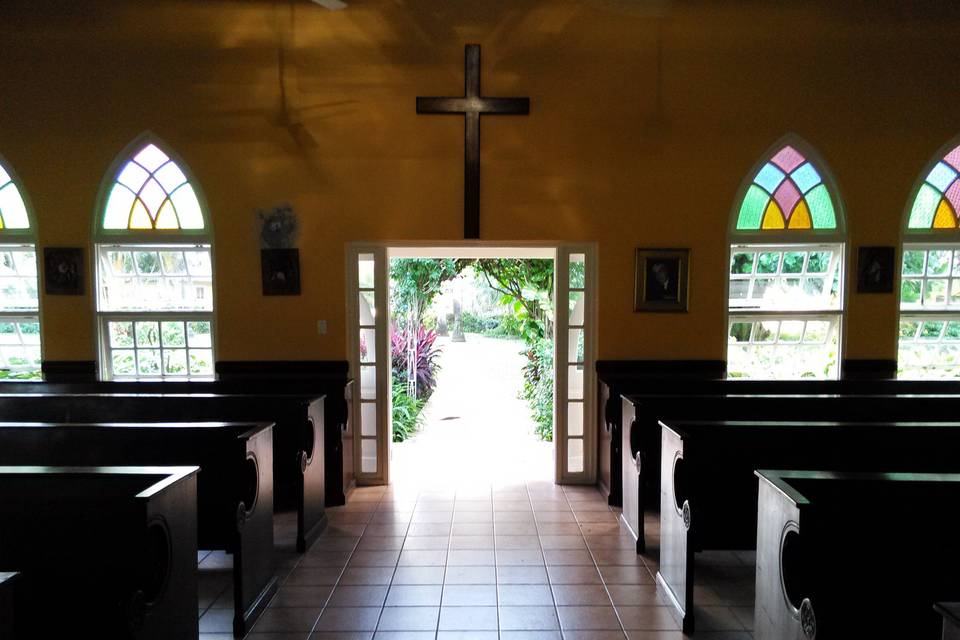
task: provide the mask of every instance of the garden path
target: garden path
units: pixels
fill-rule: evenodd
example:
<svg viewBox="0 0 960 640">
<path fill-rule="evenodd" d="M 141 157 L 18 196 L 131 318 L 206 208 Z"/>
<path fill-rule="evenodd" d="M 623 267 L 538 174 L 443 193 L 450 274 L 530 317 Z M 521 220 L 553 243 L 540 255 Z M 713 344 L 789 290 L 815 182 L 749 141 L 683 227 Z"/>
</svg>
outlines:
<svg viewBox="0 0 960 640">
<path fill-rule="evenodd" d="M 437 338 L 442 350 L 436 390 L 423 411 L 423 424 L 420 431 L 406 442 L 393 444 L 393 480 L 406 486 L 441 486 L 456 487 L 509 485 L 529 481 L 554 481 L 553 444 L 538 440 L 526 401 L 517 396 L 523 385 L 522 368 L 527 359 L 521 354 L 524 345 L 521 341 L 490 338 L 468 333 L 466 342 L 455 343 L 444 337 Z"/>
</svg>

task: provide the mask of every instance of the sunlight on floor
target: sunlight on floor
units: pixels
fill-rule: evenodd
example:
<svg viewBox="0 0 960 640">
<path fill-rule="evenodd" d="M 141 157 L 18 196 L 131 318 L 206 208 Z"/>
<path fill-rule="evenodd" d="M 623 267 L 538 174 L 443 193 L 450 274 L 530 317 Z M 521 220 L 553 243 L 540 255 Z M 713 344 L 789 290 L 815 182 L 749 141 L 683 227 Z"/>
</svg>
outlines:
<svg viewBox="0 0 960 640">
<path fill-rule="evenodd" d="M 528 405 L 517 396 L 523 384 L 522 368 L 526 360 L 521 353 L 523 342 L 490 338 L 469 334 L 465 343 L 454 343 L 448 338 L 437 339 L 442 346 L 437 388 L 424 411 L 424 423 L 417 435 L 406 442 L 392 445 L 392 485 L 413 491 L 427 488 L 462 489 L 505 486 L 530 482 L 552 483 L 554 478 L 554 451 L 552 443 L 540 441 L 536 436 Z"/>
</svg>

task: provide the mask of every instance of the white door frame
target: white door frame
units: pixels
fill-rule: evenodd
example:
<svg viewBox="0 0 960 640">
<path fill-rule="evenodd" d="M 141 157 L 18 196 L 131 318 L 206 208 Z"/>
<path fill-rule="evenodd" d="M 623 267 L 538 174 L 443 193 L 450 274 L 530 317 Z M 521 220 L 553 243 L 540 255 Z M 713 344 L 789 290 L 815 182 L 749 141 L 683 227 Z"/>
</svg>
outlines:
<svg viewBox="0 0 960 640">
<path fill-rule="evenodd" d="M 595 243 L 459 241 L 423 242 L 400 241 L 350 242 L 346 247 L 346 326 L 351 376 L 357 381 L 352 401 L 355 420 L 354 466 L 358 485 L 389 484 L 391 443 L 389 299 L 388 292 L 390 258 L 546 258 L 555 260 L 554 291 L 555 308 L 554 337 L 554 432 L 555 482 L 562 484 L 594 484 L 596 480 L 597 417 L 595 368 L 597 333 L 597 248 Z M 583 255 L 586 272 L 583 297 L 584 354 L 583 359 L 583 458 L 581 471 L 568 472 L 567 404 L 568 386 L 567 373 L 569 298 L 568 276 L 570 255 Z M 372 290 L 375 307 L 375 366 L 360 362 L 360 306 L 359 265 L 360 255 L 373 259 L 375 286 Z M 368 384 L 368 398 L 363 395 L 361 370 L 375 370 L 376 430 L 364 429 L 361 404 L 372 405 L 373 387 Z M 364 468 L 363 440 L 367 442 L 366 472 Z"/>
</svg>

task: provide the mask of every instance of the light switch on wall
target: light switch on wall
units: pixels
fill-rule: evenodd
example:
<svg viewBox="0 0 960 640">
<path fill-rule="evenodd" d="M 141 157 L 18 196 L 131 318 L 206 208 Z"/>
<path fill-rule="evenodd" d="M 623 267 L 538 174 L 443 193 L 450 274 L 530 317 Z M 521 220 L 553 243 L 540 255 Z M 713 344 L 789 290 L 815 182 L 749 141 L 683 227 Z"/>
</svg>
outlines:
<svg viewBox="0 0 960 640">
<path fill-rule="evenodd" d="M 319 335 L 326 335 L 327 331 L 327 320 L 317 320 L 317 330 Z"/>
</svg>

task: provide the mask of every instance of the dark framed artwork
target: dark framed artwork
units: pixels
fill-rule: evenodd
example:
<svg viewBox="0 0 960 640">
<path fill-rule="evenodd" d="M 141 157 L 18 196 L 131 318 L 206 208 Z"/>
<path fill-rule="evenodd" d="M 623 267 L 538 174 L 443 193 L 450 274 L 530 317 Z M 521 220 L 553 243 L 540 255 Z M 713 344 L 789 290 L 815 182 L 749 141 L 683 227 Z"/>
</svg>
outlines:
<svg viewBox="0 0 960 640">
<path fill-rule="evenodd" d="M 895 248 L 890 246 L 863 246 L 858 248 L 857 279 L 857 293 L 893 293 L 895 274 Z"/>
<path fill-rule="evenodd" d="M 261 249 L 262 288 L 264 295 L 299 295 L 301 291 L 300 283 L 299 252 L 297 248 L 286 248 L 282 249 Z"/>
<path fill-rule="evenodd" d="M 82 248 L 46 247 L 44 251 L 44 276 L 45 292 L 49 295 L 82 295 L 84 291 L 84 252 Z"/>
<path fill-rule="evenodd" d="M 636 249 L 636 270 L 634 311 L 673 312 L 686 312 L 688 305 L 689 249 Z"/>
</svg>

